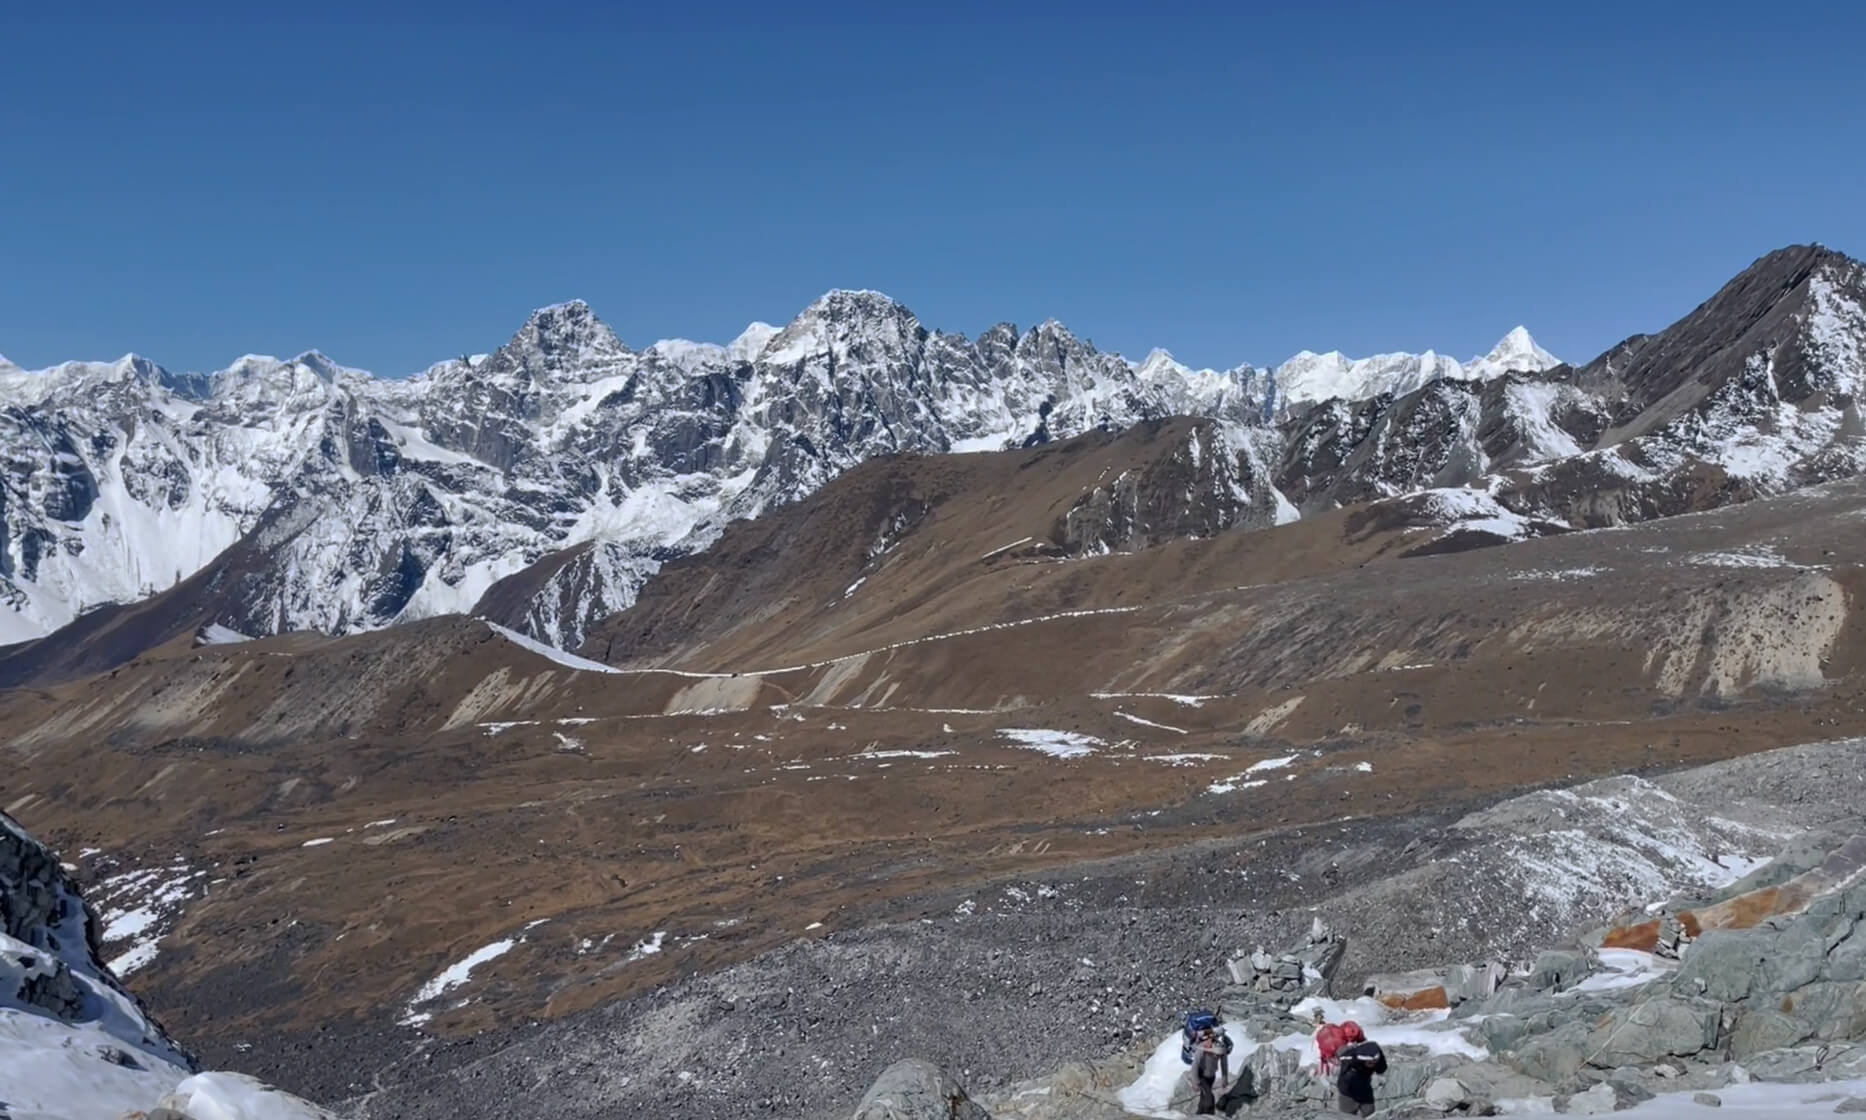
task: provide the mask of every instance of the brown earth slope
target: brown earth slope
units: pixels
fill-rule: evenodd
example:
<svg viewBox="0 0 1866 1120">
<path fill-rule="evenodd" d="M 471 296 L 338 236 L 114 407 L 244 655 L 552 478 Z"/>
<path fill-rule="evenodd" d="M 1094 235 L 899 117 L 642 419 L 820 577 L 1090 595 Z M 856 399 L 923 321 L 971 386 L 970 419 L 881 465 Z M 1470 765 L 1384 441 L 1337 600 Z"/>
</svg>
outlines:
<svg viewBox="0 0 1866 1120">
<path fill-rule="evenodd" d="M 155 954 L 131 980 L 182 1035 L 222 1047 L 266 1038 L 274 1059 L 359 1031 L 381 1033 L 385 1063 L 426 1036 L 576 1011 L 805 936 L 911 915 L 944 890 L 1093 859 L 1168 850 L 1209 835 L 1441 806 L 1571 777 L 1664 767 L 1863 730 L 1860 540 L 1866 532 L 1866 483 L 1850 482 L 1688 518 L 1428 556 L 1444 529 L 1417 525 L 1403 502 L 1099 556 L 1071 552 L 1067 515 L 1109 479 L 1180 455 L 1190 428 L 1176 423 L 1022 453 L 871 463 L 796 506 L 736 527 L 706 556 L 678 564 L 589 648 L 617 667 L 528 648 L 479 621 L 452 617 L 339 640 L 300 635 L 197 649 L 186 635 L 100 675 L 0 695 L 9 767 L 0 804 L 80 859 L 108 910 L 147 906 L 158 919 L 111 947 Z"/>
</svg>

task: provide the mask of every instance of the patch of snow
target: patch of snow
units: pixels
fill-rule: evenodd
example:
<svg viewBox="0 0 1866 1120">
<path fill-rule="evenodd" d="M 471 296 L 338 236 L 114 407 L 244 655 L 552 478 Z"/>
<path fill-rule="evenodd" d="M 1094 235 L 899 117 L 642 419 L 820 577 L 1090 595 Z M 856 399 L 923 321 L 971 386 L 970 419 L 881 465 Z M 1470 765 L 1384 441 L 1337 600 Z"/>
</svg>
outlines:
<svg viewBox="0 0 1866 1120">
<path fill-rule="evenodd" d="M 250 636 L 220 624 L 214 624 L 203 629 L 199 635 L 198 644 L 208 646 L 237 644 L 255 640 Z"/>
<path fill-rule="evenodd" d="M 1215 782 L 1208 786 L 1207 792 L 1213 794 L 1224 794 L 1243 789 L 1249 789 L 1261 787 L 1268 784 L 1267 779 L 1258 779 L 1244 780 L 1240 776 L 1225 781 Z"/>
<path fill-rule="evenodd" d="M 304 841 L 300 846 L 304 848 L 318 847 L 332 843 L 333 839 L 329 837 L 321 837 Z"/>
<path fill-rule="evenodd" d="M 1755 1082 L 1731 1085 L 1714 1091 L 1723 1104 L 1720 1108 L 1708 1108 L 1693 1101 L 1694 1092 L 1688 1091 L 1662 1093 L 1629 1109 L 1613 1114 L 1628 1120 L 1706 1120 L 1710 1117 L 1743 1116 L 1775 1119 L 1831 1114 L 1837 1102 L 1849 1097 L 1866 1095 L 1866 1079 L 1847 1080 L 1793 1084 Z"/>
<path fill-rule="evenodd" d="M 1113 714 L 1135 724 L 1154 728 L 1181 735 L 1187 734 L 1187 730 L 1156 722 L 1122 711 L 1117 711 Z"/>
<path fill-rule="evenodd" d="M 1601 991 L 1640 986 L 1653 980 L 1670 974 L 1676 967 L 1675 963 L 1663 961 L 1653 954 L 1627 949 L 1600 949 L 1598 955 L 1603 970 L 1586 976 L 1574 989 L 1580 991 Z"/>
<path fill-rule="evenodd" d="M 108 965 L 119 978 L 130 975 L 156 960 L 160 942 L 179 920 L 186 903 L 200 896 L 208 871 L 192 869 L 185 861 L 178 859 L 169 866 L 120 872 L 106 877 L 89 893 L 103 923 L 99 938 L 103 947 L 114 954 Z"/>
<path fill-rule="evenodd" d="M 980 557 L 980 561 L 988 560 L 1012 549 L 1031 542 L 1035 538 L 1027 536 L 987 552 Z"/>
<path fill-rule="evenodd" d="M 638 961 L 661 952 L 667 936 L 667 931 L 656 931 L 647 939 L 637 943 L 630 951 L 624 959 L 629 962 Z"/>
<path fill-rule="evenodd" d="M 999 735 L 1017 746 L 1038 751 L 1062 759 L 1085 757 L 1106 744 L 1103 740 L 1082 733 L 1039 729 L 1008 728 L 1000 730 Z"/>
<path fill-rule="evenodd" d="M 1226 756 L 1218 754 L 1188 752 L 1144 756 L 1147 760 L 1159 762 L 1174 766 L 1191 766 L 1204 762 L 1221 760 Z"/>
<path fill-rule="evenodd" d="M 621 674 L 622 671 L 608 665 L 569 653 L 501 625 L 482 618 L 481 622 L 511 642 L 558 664 L 575 670 L 608 674 Z"/>
<path fill-rule="evenodd" d="M 1248 766 L 1245 773 L 1254 773 L 1269 770 L 1286 768 L 1298 760 L 1299 755 L 1290 755 L 1263 759 Z"/>
</svg>

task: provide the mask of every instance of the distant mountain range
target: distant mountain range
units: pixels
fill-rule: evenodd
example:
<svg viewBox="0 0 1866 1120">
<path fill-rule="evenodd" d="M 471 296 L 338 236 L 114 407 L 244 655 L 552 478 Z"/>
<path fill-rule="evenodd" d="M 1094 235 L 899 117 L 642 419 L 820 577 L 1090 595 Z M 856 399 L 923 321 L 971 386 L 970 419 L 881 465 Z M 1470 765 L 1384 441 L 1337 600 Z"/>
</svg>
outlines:
<svg viewBox="0 0 1866 1120">
<path fill-rule="evenodd" d="M 496 603 L 506 620 L 555 645 L 577 647 L 595 622 L 628 606 L 663 562 L 707 547 L 730 521 L 802 498 L 849 468 L 881 454 L 1004 450 L 1180 414 L 1212 419 L 1238 524 L 1270 523 L 1340 505 L 1442 488 L 1477 487 L 1480 500 L 1437 504 L 1478 521 L 1499 511 L 1553 528 L 1614 524 L 1769 493 L 1858 470 L 1861 428 L 1856 400 L 1866 369 L 1866 269 L 1822 247 L 1792 247 L 1764 257 L 1686 319 L 1657 335 L 1633 337 L 1581 368 L 1561 364 L 1520 328 L 1469 364 L 1431 353 L 1359 359 L 1304 353 L 1274 369 L 1190 370 L 1159 350 L 1138 363 L 1098 351 L 1053 320 L 1027 331 L 999 324 L 974 339 L 928 330 L 903 306 L 876 292 L 831 291 L 781 329 L 757 323 L 727 346 L 671 340 L 633 351 L 579 301 L 538 310 L 497 352 L 438 364 L 408 380 L 379 379 L 311 352 L 289 360 L 250 356 L 213 375 L 175 374 L 138 357 L 31 372 L 0 366 L 0 643 L 35 640 L 100 605 L 132 602 L 188 581 L 189 608 L 227 633 L 254 635 L 301 628 L 341 633 Z"/>
</svg>

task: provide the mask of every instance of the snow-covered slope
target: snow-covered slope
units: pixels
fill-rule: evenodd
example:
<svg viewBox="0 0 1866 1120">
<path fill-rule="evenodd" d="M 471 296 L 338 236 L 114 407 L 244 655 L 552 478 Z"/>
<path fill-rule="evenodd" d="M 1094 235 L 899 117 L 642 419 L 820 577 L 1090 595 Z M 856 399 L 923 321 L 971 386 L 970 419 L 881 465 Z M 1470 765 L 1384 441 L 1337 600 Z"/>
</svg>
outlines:
<svg viewBox="0 0 1866 1120">
<path fill-rule="evenodd" d="M 0 812 L 0 1073 L 0 1109 L 13 1120 L 104 1120 L 169 1104 L 200 1120 L 329 1120 L 325 1112 L 240 1074 L 199 1073 L 192 1058 L 166 1036 L 97 956 L 97 921 L 54 856 L 8 816 Z"/>
<path fill-rule="evenodd" d="M 1429 350 L 1421 354 L 1393 353 L 1358 359 L 1349 358 L 1337 351 L 1321 354 L 1303 351 L 1276 368 L 1274 378 L 1283 398 L 1291 402 L 1323 401 L 1333 399 L 1359 400 L 1386 394 L 1403 395 L 1419 389 L 1435 379 L 1485 380 L 1511 372 L 1539 373 L 1563 363 L 1534 341 L 1526 329 L 1518 325 L 1487 354 L 1464 363 Z"/>
</svg>

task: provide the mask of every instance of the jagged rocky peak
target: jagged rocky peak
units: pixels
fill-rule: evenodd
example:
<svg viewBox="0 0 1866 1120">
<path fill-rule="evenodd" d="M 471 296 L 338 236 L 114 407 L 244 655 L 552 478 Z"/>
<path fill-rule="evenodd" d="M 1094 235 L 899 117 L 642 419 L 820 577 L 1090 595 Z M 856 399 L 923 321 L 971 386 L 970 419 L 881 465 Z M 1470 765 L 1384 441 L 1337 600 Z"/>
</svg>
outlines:
<svg viewBox="0 0 1866 1120">
<path fill-rule="evenodd" d="M 820 357 L 837 362 L 850 356 L 870 357 L 877 346 L 896 354 L 919 347 L 928 333 L 909 309 L 880 291 L 837 289 L 823 294 L 789 324 L 768 339 L 760 352 L 761 364 L 780 367 L 796 366 Z"/>
<path fill-rule="evenodd" d="M 578 299 L 536 309 L 507 344 L 494 354 L 487 364 L 525 370 L 538 378 L 575 377 L 592 366 L 610 365 L 630 354 L 630 350 L 606 323 L 601 321 L 585 301 Z"/>
</svg>

